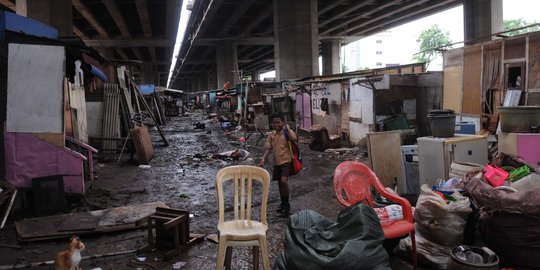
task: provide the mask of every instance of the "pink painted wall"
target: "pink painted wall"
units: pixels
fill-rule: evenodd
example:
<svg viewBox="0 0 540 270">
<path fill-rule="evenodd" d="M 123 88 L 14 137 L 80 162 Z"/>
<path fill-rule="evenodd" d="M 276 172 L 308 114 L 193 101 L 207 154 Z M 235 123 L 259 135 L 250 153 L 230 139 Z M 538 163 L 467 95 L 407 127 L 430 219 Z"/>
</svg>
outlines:
<svg viewBox="0 0 540 270">
<path fill-rule="evenodd" d="M 56 175 L 64 175 L 64 191 L 67 193 L 84 194 L 84 173 L 83 162 L 87 159 L 84 156 L 67 148 L 60 148 L 41 140 L 33 135 L 22 133 L 13 133 L 5 132 L 5 150 L 6 180 L 18 188 L 27 187 L 31 187 L 32 182 L 32 178 L 42 177 Z"/>
</svg>

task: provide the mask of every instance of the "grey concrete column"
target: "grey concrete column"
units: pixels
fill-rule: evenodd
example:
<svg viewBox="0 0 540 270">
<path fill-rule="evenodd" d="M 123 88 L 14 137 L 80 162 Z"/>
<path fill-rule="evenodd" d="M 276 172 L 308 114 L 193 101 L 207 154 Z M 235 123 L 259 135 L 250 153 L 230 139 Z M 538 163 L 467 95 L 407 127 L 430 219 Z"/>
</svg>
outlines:
<svg viewBox="0 0 540 270">
<path fill-rule="evenodd" d="M 195 92 L 201 90 L 198 88 L 199 84 L 198 80 L 195 76 L 195 78 L 191 78 L 190 81 L 190 88 Z"/>
<path fill-rule="evenodd" d="M 212 69 L 208 71 L 207 75 L 208 83 L 208 90 L 218 89 L 217 82 L 217 72 L 216 67 L 214 64 Z"/>
<path fill-rule="evenodd" d="M 469 45 L 490 40 L 494 37 L 491 34 L 503 31 L 503 13 L 502 0 L 463 0 L 464 24 L 465 45 Z"/>
<path fill-rule="evenodd" d="M 198 79 L 199 85 L 199 90 L 204 91 L 209 90 L 208 85 L 208 72 L 203 72 L 199 73 L 199 81 Z"/>
<path fill-rule="evenodd" d="M 230 85 L 235 84 L 240 82 L 236 70 L 238 69 L 237 54 L 237 48 L 235 44 L 231 41 L 226 41 L 220 42 L 216 45 L 216 53 L 217 75 L 217 88 L 222 88 L 223 84 L 229 81 Z"/>
<path fill-rule="evenodd" d="M 328 75 L 340 73 L 340 58 L 341 40 L 324 40 L 321 42 L 322 60 L 323 69 L 322 70 L 322 75 Z"/>
<path fill-rule="evenodd" d="M 39 21 L 57 29 L 59 33 L 59 36 L 73 36 L 73 21 L 72 0 L 16 0 L 16 11 L 18 15 L 25 16 Z"/>
<path fill-rule="evenodd" d="M 274 38 L 274 47 L 276 74 L 276 81 L 298 78 L 309 76 L 318 75 L 319 71 L 318 62 L 319 49 L 318 38 L 318 25 L 317 0 L 273 0 Z"/>
<path fill-rule="evenodd" d="M 252 70 L 251 73 L 251 79 L 253 82 L 260 81 L 260 70 Z"/>
</svg>

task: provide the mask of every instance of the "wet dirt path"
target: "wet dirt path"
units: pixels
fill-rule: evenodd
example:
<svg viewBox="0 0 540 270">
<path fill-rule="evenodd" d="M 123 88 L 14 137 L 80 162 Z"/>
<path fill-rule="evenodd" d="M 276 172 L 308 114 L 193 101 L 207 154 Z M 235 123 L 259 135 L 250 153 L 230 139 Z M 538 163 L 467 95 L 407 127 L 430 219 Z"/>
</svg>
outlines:
<svg viewBox="0 0 540 270">
<path fill-rule="evenodd" d="M 252 135 L 243 148 L 252 154 L 245 161 L 225 161 L 211 158 L 212 154 L 240 148 L 239 137 L 248 135 L 242 132 L 234 132 L 227 136 L 220 130 L 217 123 L 206 123 L 206 130 L 195 130 L 193 124 L 204 120 L 202 113 L 193 113 L 188 116 L 171 118 L 163 129 L 170 146 L 164 148 L 156 131 L 151 131 L 154 148 L 154 158 L 150 163 L 151 167 L 147 169 L 140 168 L 126 159 L 119 166 L 114 162 L 98 163 L 95 167 L 98 178 L 86 195 L 86 201 L 89 209 L 114 207 L 147 202 L 162 201 L 171 208 L 186 209 L 193 215 L 190 221 L 190 229 L 191 233 L 216 234 L 218 217 L 214 183 L 216 173 L 223 167 L 237 164 L 256 165 L 263 151 L 264 139 L 257 141 L 261 135 L 257 133 Z M 341 207 L 333 195 L 333 170 L 342 160 L 362 160 L 358 153 L 344 156 L 307 150 L 307 145 L 301 145 L 304 161 L 304 170 L 298 175 L 290 178 L 290 184 L 292 212 L 308 209 L 314 210 L 334 220 Z M 82 261 L 83 269 L 98 267 L 104 269 L 172 269 L 175 262 L 184 262 L 182 269 L 215 269 L 217 245 L 207 239 L 168 261 L 162 261 L 162 252 L 158 251 L 136 255 L 135 254 Z M 81 237 L 87 246 L 82 255 L 102 254 L 137 249 L 147 243 L 146 229 L 132 231 Z M 23 245 L 23 249 L 7 249 L 0 247 L 0 265 L 12 264 L 17 260 L 25 262 L 36 262 L 42 260 L 51 260 L 57 252 L 67 245 L 67 240 L 38 242 Z M 283 237 L 287 219 L 278 217 L 276 212 L 279 202 L 277 183 L 271 182 L 267 217 L 269 226 L 268 241 L 271 264 L 283 249 Z M 235 248 L 233 252 L 232 269 L 251 269 L 251 251 L 247 248 Z M 16 243 L 13 234 L 1 233 L 0 240 L 5 243 Z M 266 169 L 271 171 L 271 162 L 267 162 Z M 138 257 L 145 257 L 145 262 L 137 261 Z M 34 269 L 50 269 L 47 267 L 38 267 Z"/>
</svg>

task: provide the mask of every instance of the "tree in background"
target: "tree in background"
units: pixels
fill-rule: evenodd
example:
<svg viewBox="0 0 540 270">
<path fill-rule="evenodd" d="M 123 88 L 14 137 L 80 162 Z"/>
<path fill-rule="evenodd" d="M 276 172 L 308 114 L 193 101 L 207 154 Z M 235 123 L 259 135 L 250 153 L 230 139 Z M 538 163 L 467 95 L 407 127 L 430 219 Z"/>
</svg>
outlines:
<svg viewBox="0 0 540 270">
<path fill-rule="evenodd" d="M 430 62 L 436 57 L 441 54 L 441 49 L 445 48 L 446 49 L 451 48 L 452 39 L 450 39 L 449 32 L 442 29 L 437 24 L 433 24 L 430 28 L 422 31 L 416 41 L 419 46 L 420 52 L 413 57 L 413 60 L 426 63 L 426 70 Z"/>
<path fill-rule="evenodd" d="M 524 27 L 530 25 L 539 23 L 535 21 L 529 22 L 522 18 L 517 18 L 519 19 L 506 20 L 505 19 L 503 23 L 504 31 L 507 31 L 513 29 Z M 538 26 L 539 25 L 527 28 L 515 31 L 504 33 L 505 36 L 514 36 L 532 32 L 539 31 L 540 30 Z"/>
</svg>

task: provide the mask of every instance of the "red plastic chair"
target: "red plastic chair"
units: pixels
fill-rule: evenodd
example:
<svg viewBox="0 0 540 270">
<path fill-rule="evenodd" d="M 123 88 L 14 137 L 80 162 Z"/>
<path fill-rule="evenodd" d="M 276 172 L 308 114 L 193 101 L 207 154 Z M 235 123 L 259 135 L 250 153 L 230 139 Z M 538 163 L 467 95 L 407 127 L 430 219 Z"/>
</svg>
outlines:
<svg viewBox="0 0 540 270">
<path fill-rule="evenodd" d="M 381 225 L 386 239 L 400 237 L 409 234 L 412 241 L 412 256 L 413 268 L 417 270 L 417 260 L 415 234 L 414 222 L 410 203 L 406 199 L 392 194 L 388 192 L 373 171 L 369 167 L 362 163 L 353 161 L 345 161 L 338 165 L 334 172 L 334 188 L 336 196 L 339 202 L 345 206 L 348 207 L 358 202 L 362 202 L 373 208 L 373 203 L 371 193 L 371 185 L 383 197 L 402 206 L 403 214 L 403 219 L 389 224 Z"/>
</svg>

